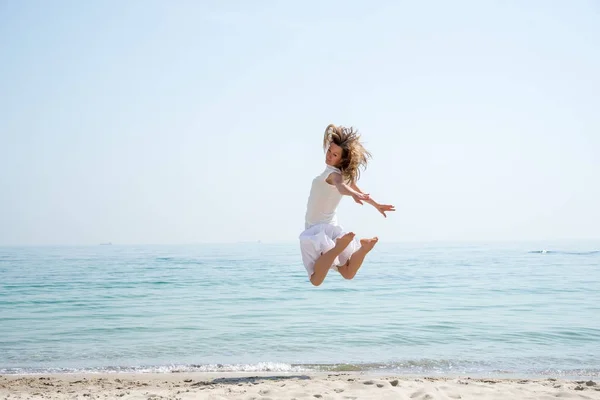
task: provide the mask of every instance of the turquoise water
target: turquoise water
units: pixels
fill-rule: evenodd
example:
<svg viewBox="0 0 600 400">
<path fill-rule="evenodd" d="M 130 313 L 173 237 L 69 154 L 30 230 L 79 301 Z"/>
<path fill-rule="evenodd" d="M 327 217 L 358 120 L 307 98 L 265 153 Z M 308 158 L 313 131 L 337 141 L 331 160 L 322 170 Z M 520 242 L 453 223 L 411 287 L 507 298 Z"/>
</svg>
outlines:
<svg viewBox="0 0 600 400">
<path fill-rule="evenodd" d="M 376 370 L 398 373 L 454 374 L 465 373 L 599 377 L 600 369 L 600 243 L 537 244 L 533 243 L 460 245 L 379 243 L 355 279 L 348 282 L 332 271 L 321 288 L 309 285 L 297 244 L 213 244 L 169 246 L 0 247 L 0 373 L 95 371 L 222 371 Z"/>
</svg>

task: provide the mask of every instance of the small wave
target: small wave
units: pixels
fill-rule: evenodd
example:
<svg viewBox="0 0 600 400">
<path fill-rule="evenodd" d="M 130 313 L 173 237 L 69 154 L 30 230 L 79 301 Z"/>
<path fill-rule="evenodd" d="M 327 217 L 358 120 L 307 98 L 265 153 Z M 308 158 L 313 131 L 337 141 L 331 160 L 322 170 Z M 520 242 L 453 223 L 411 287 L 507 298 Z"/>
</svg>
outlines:
<svg viewBox="0 0 600 400">
<path fill-rule="evenodd" d="M 195 365 L 193 364 L 183 370 L 171 371 L 174 372 L 188 372 L 187 368 L 191 368 L 189 371 L 198 372 L 303 372 L 308 370 L 302 366 L 283 363 L 269 362 L 262 362 L 255 364 L 213 364 Z"/>
<path fill-rule="evenodd" d="M 284 363 L 268 362 L 262 362 L 254 364 L 199 364 L 179 365 L 145 366 L 133 366 L 129 367 L 115 366 L 88 368 L 0 368 L 0 374 L 20 374 L 63 373 L 71 374 L 72 373 L 170 373 L 193 372 L 305 372 L 311 370 L 306 367 Z"/>
<path fill-rule="evenodd" d="M 485 364 L 474 362 L 456 362 L 449 360 L 432 360 L 425 359 L 386 363 L 356 363 L 292 364 L 276 362 L 261 362 L 253 364 L 181 364 L 149 366 L 138 366 L 126 367 L 114 366 L 91 368 L 0 368 L 0 374 L 29 374 L 52 373 L 173 373 L 196 372 L 218 372 L 222 373 L 251 372 L 316 372 L 373 371 L 396 373 L 419 373 L 472 372 L 488 369 Z"/>
<path fill-rule="evenodd" d="M 572 378 L 596 378 L 600 377 L 600 369 L 561 369 L 551 368 L 549 369 L 538 369 L 527 371 L 529 375 L 536 376 L 545 376 L 558 377 L 567 379 Z"/>
<path fill-rule="evenodd" d="M 600 250 L 590 251 L 573 252 L 567 251 L 563 251 L 541 250 L 536 250 L 534 251 L 529 251 L 529 254 L 552 254 L 573 255 L 591 255 L 600 254 Z"/>
<path fill-rule="evenodd" d="M 157 257 L 156 256 L 155 261 L 163 263 L 175 264 L 180 265 L 201 265 L 204 263 L 203 262 L 197 259 L 186 258 L 174 257 Z"/>
</svg>

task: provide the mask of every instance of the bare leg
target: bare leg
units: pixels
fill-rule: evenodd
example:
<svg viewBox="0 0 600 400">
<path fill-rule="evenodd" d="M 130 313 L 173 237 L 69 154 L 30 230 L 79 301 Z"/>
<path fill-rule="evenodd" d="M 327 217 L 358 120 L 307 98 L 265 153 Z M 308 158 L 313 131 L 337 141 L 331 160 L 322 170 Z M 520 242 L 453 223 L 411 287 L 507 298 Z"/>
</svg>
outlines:
<svg viewBox="0 0 600 400">
<path fill-rule="evenodd" d="M 366 255 L 370 252 L 378 241 L 378 237 L 375 237 L 371 239 L 361 239 L 360 241 L 361 245 L 360 249 L 355 252 L 344 266 L 338 268 L 341 275 L 346 279 L 353 279 L 361 266 L 364 260 Z"/>
<path fill-rule="evenodd" d="M 336 244 L 334 248 L 322 254 L 317 260 L 314 267 L 314 272 L 309 279 L 314 286 L 319 286 L 324 280 L 336 257 L 340 255 L 353 239 L 355 235 L 354 233 L 350 232 L 336 239 Z"/>
</svg>

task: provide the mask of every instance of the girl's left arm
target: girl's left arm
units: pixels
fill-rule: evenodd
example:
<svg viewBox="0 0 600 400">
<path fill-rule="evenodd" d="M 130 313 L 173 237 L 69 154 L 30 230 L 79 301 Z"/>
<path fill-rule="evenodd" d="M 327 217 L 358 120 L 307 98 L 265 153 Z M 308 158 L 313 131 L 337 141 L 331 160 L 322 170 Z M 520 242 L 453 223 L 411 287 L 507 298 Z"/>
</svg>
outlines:
<svg viewBox="0 0 600 400">
<path fill-rule="evenodd" d="M 375 208 L 385 217 L 387 217 L 386 212 L 396 211 L 395 210 L 395 206 L 392 205 L 382 204 L 377 203 L 373 198 L 369 198 L 369 199 L 364 201 L 370 204 Z M 357 183 L 353 181 L 350 185 L 351 188 L 359 193 L 365 193 L 355 184 Z"/>
</svg>

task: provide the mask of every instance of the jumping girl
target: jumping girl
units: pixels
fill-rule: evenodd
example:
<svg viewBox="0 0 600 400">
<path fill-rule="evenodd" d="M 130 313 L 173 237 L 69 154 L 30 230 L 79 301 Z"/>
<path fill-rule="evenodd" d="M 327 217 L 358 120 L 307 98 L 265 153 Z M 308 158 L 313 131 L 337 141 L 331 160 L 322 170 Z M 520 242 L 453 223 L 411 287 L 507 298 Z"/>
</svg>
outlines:
<svg viewBox="0 0 600 400">
<path fill-rule="evenodd" d="M 311 282 L 315 286 L 319 286 L 324 280 L 330 269 L 336 270 L 346 279 L 353 279 L 361 266 L 368 252 L 372 250 L 378 240 L 378 237 L 362 239 L 358 243 L 353 232 L 346 232 L 338 224 L 336 210 L 343 196 L 350 196 L 359 204 L 367 203 L 373 206 L 386 218 L 386 212 L 396 211 L 393 205 L 379 204 L 355 185 L 360 176 L 360 168 L 365 169 L 371 155 L 360 142 L 360 135 L 354 129 L 329 124 L 324 132 L 323 147 L 326 152 L 326 168 L 322 173 L 313 179 L 305 216 L 305 229 L 299 236 L 303 262 Z"/>
</svg>

